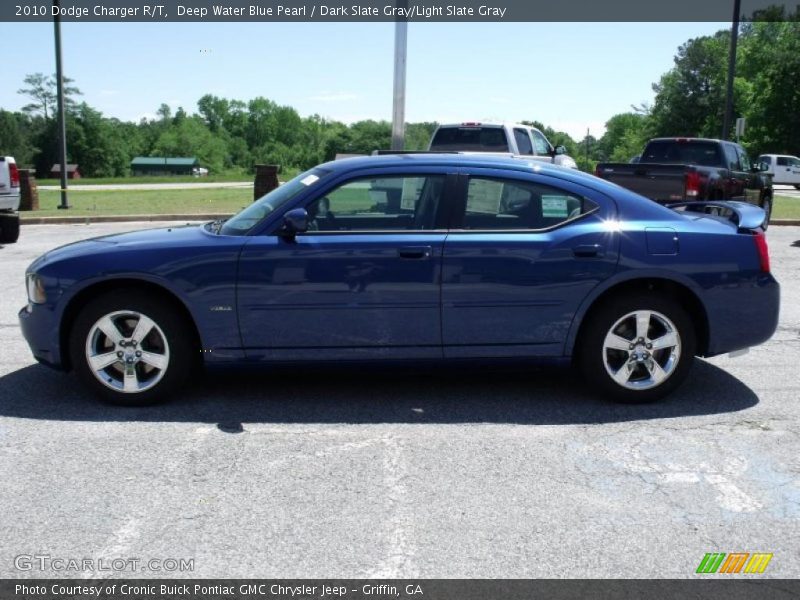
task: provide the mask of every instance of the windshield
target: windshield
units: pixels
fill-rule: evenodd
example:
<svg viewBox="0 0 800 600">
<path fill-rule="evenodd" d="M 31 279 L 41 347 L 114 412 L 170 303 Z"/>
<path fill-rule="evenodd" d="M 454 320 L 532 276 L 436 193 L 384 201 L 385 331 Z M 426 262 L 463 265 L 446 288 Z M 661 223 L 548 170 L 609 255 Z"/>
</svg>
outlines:
<svg viewBox="0 0 800 600">
<path fill-rule="evenodd" d="M 314 185 L 331 171 L 319 168 L 315 168 L 299 175 L 290 181 L 285 183 L 257 200 L 252 204 L 224 222 L 219 231 L 221 235 L 244 235 L 270 214 L 292 200 L 309 187 Z"/>
<path fill-rule="evenodd" d="M 430 147 L 431 151 L 464 151 L 487 152 L 509 152 L 509 146 L 504 129 L 499 127 L 440 127 L 436 133 Z"/>
</svg>

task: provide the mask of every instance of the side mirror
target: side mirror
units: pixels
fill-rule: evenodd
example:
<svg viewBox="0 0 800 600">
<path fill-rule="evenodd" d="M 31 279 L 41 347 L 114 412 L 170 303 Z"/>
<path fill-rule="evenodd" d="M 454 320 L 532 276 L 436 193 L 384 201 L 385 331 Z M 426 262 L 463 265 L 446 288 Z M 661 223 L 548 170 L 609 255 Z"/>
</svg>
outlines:
<svg viewBox="0 0 800 600">
<path fill-rule="evenodd" d="M 305 208 L 295 208 L 284 214 L 283 221 L 283 225 L 280 231 L 280 235 L 291 238 L 300 233 L 305 233 L 308 229 L 308 214 Z"/>
<path fill-rule="evenodd" d="M 559 145 L 555 147 L 554 151 L 555 155 L 562 155 L 567 154 L 567 150 L 564 145 Z"/>
</svg>

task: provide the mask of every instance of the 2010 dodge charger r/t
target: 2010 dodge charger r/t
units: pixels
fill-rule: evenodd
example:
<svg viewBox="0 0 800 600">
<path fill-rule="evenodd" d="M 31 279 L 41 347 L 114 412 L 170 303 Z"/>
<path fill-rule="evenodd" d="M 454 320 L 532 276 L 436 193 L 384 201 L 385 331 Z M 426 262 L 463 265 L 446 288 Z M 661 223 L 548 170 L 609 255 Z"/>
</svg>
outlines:
<svg viewBox="0 0 800 600">
<path fill-rule="evenodd" d="M 745 203 L 714 201 L 667 207 L 590 175 L 519 158 L 448 154 L 407 154 L 354 158 L 321 165 L 284 184 L 226 221 L 101 237 L 61 247 L 37 259 L 27 271 L 28 305 L 20 311 L 21 327 L 37 360 L 61 369 L 73 369 L 86 384 L 112 403 L 139 405 L 166 397 L 200 365 L 278 364 L 327 361 L 471 361 L 473 365 L 498 360 L 575 364 L 601 395 L 625 401 L 648 401 L 662 397 L 684 381 L 693 358 L 737 351 L 768 340 L 777 326 L 780 287 L 771 274 L 761 209 Z"/>
</svg>

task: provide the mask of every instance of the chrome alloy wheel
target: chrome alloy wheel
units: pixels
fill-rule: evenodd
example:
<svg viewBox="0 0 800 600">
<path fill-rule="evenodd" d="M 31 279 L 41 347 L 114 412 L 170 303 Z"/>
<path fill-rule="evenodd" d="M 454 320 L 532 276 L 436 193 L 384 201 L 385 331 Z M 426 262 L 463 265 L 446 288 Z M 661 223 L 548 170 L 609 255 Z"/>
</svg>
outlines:
<svg viewBox="0 0 800 600">
<path fill-rule="evenodd" d="M 86 339 L 85 354 L 88 366 L 96 378 L 105 386 L 115 391 L 125 393 L 139 393 L 150 389 L 162 379 L 168 367 L 170 358 L 169 344 L 163 330 L 151 319 L 142 313 L 131 310 L 120 310 L 108 314 L 98 319 L 90 329 Z"/>
<path fill-rule="evenodd" d="M 637 310 L 622 317 L 610 328 L 603 342 L 603 358 L 605 369 L 615 382 L 626 389 L 641 390 L 653 388 L 661 384 L 673 374 L 679 362 L 681 350 L 681 339 L 676 327 L 665 315 L 655 311 Z"/>
</svg>

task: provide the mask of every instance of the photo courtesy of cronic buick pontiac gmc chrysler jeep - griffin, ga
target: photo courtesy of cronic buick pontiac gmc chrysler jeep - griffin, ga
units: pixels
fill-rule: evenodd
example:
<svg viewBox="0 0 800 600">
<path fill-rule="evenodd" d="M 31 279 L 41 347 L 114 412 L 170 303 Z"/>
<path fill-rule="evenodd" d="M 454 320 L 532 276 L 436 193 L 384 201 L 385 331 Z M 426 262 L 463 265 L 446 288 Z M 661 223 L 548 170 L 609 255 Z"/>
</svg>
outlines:
<svg viewBox="0 0 800 600">
<path fill-rule="evenodd" d="M 54 249 L 34 261 L 26 271 L 28 302 L 19 313 L 22 331 L 36 359 L 57 369 L 72 370 L 102 398 L 117 404 L 140 405 L 167 398 L 200 366 L 262 365 L 273 369 L 288 364 L 358 361 L 414 364 L 435 361 L 484 365 L 496 361 L 574 366 L 600 396 L 627 402 L 653 401 L 671 392 L 685 379 L 695 356 L 707 357 L 737 352 L 768 340 L 777 327 L 780 287 L 772 275 L 764 230 L 765 210 L 751 203 L 713 199 L 667 206 L 597 177 L 532 158 L 473 153 L 419 153 L 352 158 L 323 164 L 280 186 L 227 220 L 99 237 Z"/>
</svg>

